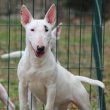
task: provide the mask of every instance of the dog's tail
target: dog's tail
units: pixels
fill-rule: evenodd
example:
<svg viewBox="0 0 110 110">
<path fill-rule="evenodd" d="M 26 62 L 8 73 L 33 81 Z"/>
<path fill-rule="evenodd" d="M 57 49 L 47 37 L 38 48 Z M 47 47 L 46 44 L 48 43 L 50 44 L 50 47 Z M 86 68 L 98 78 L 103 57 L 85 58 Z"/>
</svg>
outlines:
<svg viewBox="0 0 110 110">
<path fill-rule="evenodd" d="M 19 58 L 23 55 L 24 51 L 15 51 L 13 52 L 1 55 L 2 60 L 3 59 L 14 58 Z"/>
<path fill-rule="evenodd" d="M 102 87 L 100 88 L 104 88 L 105 87 L 103 82 L 96 80 L 92 79 L 82 76 L 75 76 L 76 78 L 82 82 L 86 82 L 92 85 L 96 85 Z"/>
</svg>

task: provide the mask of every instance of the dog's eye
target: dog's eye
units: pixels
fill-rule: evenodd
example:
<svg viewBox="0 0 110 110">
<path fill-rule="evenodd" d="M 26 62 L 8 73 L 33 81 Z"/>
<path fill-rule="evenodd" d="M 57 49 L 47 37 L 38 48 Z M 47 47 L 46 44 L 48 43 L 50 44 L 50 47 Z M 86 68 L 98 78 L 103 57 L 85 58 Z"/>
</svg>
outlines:
<svg viewBox="0 0 110 110">
<path fill-rule="evenodd" d="M 47 26 L 45 25 L 44 24 L 45 32 L 48 32 L 49 30 Z"/>
<path fill-rule="evenodd" d="M 30 30 L 34 32 L 35 31 L 33 28 Z"/>
</svg>

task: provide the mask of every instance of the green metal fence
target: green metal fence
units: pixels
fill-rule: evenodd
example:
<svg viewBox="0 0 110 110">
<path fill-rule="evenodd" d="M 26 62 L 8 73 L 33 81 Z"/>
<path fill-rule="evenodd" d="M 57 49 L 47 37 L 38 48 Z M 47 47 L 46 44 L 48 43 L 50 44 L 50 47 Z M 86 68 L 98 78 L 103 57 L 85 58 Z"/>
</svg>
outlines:
<svg viewBox="0 0 110 110">
<path fill-rule="evenodd" d="M 92 38 L 93 44 L 93 48 L 95 63 L 96 67 L 96 71 L 97 79 L 102 81 L 103 76 L 102 78 L 102 76 L 104 67 L 103 69 L 103 45 L 104 41 L 103 43 L 102 28 L 102 19 L 101 15 L 102 9 L 102 1 L 100 0 L 96 0 L 95 3 L 95 7 L 94 12 L 95 10 L 94 16 L 94 20 L 95 26 L 93 26 L 93 37 L 92 35 L 93 40 Z M 100 109 L 103 110 L 107 109 L 106 108 L 105 104 L 104 91 L 100 88 L 98 88 L 99 98 Z"/>
<path fill-rule="evenodd" d="M 90 77 L 94 79 L 103 80 L 104 68 L 104 34 L 105 30 L 101 28 L 104 27 L 104 22 L 102 22 L 102 0 L 93 0 L 93 5 L 92 10 L 90 13 L 86 13 L 82 12 L 84 0 L 79 0 L 81 3 L 80 11 L 76 11 L 76 12 L 70 8 L 65 7 L 64 3 L 63 1 L 55 0 L 19 0 L 12 1 L 14 0 L 8 0 L 4 2 L 1 0 L 0 3 L 2 3 L 6 13 L 1 13 L 0 16 L 0 54 L 6 53 L 10 53 L 11 51 L 22 50 L 24 49 L 25 45 L 25 33 L 20 23 L 19 11 L 22 4 L 26 4 L 29 8 L 35 18 L 42 18 L 45 14 L 50 5 L 54 2 L 56 4 L 57 10 L 57 21 L 56 26 L 59 22 L 63 22 L 63 27 L 60 40 L 56 43 L 57 47 L 57 51 L 56 56 L 59 60 L 61 64 L 62 65 L 74 74 L 86 76 Z M 10 59 L 10 57 L 9 56 L 8 60 L 4 60 L 0 59 L 0 82 L 4 85 L 8 92 L 8 94 L 13 102 L 15 103 L 16 107 L 17 110 L 19 110 L 18 91 L 18 81 L 16 73 L 16 70 L 19 59 Z M 90 95 L 91 107 L 92 105 L 93 110 L 106 110 L 106 105 L 104 91 L 100 88 L 88 85 L 89 84 L 84 84 L 87 90 Z M 1 102 L 0 105 L 0 109 L 1 109 L 5 108 Z M 41 104 L 39 104 L 39 110 L 43 109 L 42 108 Z M 76 17 L 74 14 L 74 12 L 79 15 Z M 15 11 L 10 11 L 13 9 Z M 14 4 L 14 8 L 13 6 L 12 4 Z M 71 108 L 74 109 L 76 108 Z"/>
</svg>

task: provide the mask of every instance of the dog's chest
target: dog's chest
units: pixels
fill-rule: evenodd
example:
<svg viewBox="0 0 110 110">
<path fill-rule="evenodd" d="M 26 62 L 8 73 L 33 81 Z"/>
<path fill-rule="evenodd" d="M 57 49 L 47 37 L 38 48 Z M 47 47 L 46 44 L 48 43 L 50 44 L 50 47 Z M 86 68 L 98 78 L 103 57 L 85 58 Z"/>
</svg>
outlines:
<svg viewBox="0 0 110 110">
<path fill-rule="evenodd" d="M 36 79 L 32 80 L 31 79 L 29 83 L 28 81 L 28 86 L 33 95 L 40 99 L 41 101 L 45 102 L 46 101 L 46 97 L 44 96 L 46 96 L 45 92 L 46 90 L 45 86 L 41 80 L 39 79 L 34 80 Z"/>
<path fill-rule="evenodd" d="M 27 81 L 26 79 L 29 88 L 33 95 L 34 95 L 39 98 L 39 99 L 45 103 L 46 101 L 46 88 L 47 86 L 50 82 L 52 80 L 50 76 L 51 76 L 52 73 L 51 70 L 48 70 L 44 69 L 46 70 L 42 69 L 44 70 L 40 69 L 34 69 L 36 70 L 32 69 L 28 71 L 30 71 L 30 73 L 27 73 L 26 77 Z"/>
</svg>

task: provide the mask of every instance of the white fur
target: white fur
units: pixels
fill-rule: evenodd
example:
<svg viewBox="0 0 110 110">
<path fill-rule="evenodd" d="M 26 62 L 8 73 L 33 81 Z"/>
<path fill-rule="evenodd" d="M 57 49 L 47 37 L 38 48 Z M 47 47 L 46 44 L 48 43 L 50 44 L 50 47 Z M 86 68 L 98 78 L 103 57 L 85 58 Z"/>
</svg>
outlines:
<svg viewBox="0 0 110 110">
<path fill-rule="evenodd" d="M 2 84 L 0 84 L 0 98 L 3 103 L 8 107 L 8 110 L 15 110 L 15 108 L 14 104 L 13 104 L 8 96 L 6 91 Z"/>
<path fill-rule="evenodd" d="M 83 76 L 75 76 L 76 78 L 82 82 L 86 82 L 93 85 L 97 85 L 101 87 L 101 88 L 105 88 L 104 84 L 100 81 L 91 79 Z"/>
<path fill-rule="evenodd" d="M 56 13 L 55 5 L 52 5 L 48 12 L 47 13 L 44 19 L 38 20 L 34 20 L 25 6 L 22 6 L 21 10 L 22 10 L 21 18 L 21 22 L 25 28 L 26 32 L 26 46 L 25 51 L 18 65 L 17 74 L 18 74 L 19 82 L 19 94 L 20 106 L 20 110 L 27 110 L 28 108 L 28 89 L 30 90 L 35 97 L 40 99 L 45 105 L 45 110 L 67 110 L 67 105 L 72 102 L 76 104 L 79 108 L 81 110 L 91 110 L 88 93 L 82 84 L 81 81 L 83 81 L 100 86 L 102 86 L 102 82 L 101 85 L 95 80 L 89 79 L 90 78 L 79 77 L 72 74 L 60 65 L 61 64 L 56 63 L 55 57 L 54 57 L 53 53 L 52 53 L 49 45 L 51 37 L 50 38 L 52 27 L 53 27 L 55 23 Z M 44 54 L 39 54 L 38 47 L 37 49 L 38 45 L 40 47 L 44 46 Z M 47 32 L 44 31 L 44 25 L 48 26 L 49 31 Z M 34 33 L 30 30 L 34 28 Z M 29 19 L 25 19 L 26 16 Z"/>
<path fill-rule="evenodd" d="M 8 53 L 1 55 L 2 60 L 3 59 L 12 58 L 19 58 L 23 55 L 24 51 L 13 51 L 15 52 Z"/>
</svg>

